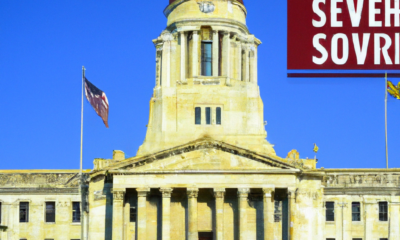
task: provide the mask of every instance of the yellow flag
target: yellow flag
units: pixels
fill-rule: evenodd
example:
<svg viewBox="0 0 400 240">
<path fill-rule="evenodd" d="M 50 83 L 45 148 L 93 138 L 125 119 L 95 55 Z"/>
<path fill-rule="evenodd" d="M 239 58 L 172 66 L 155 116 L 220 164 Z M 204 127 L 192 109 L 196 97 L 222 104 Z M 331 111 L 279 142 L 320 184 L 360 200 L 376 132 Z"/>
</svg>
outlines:
<svg viewBox="0 0 400 240">
<path fill-rule="evenodd" d="M 314 142 L 314 148 L 313 150 L 316 154 L 318 152 L 319 148 Z"/>
<path fill-rule="evenodd" d="M 400 100 L 400 81 L 396 87 L 391 81 L 387 81 L 387 90 L 388 92 L 391 96 Z"/>
</svg>

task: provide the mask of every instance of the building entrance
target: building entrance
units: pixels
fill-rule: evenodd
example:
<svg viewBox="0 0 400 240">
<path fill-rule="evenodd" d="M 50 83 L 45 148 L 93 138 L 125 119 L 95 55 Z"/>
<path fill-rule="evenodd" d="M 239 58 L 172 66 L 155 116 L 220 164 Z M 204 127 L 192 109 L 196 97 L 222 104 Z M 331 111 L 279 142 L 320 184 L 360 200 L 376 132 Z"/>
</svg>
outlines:
<svg viewBox="0 0 400 240">
<path fill-rule="evenodd" d="M 215 239 L 213 237 L 213 233 L 211 232 L 199 232 L 199 240 L 211 240 Z"/>
</svg>

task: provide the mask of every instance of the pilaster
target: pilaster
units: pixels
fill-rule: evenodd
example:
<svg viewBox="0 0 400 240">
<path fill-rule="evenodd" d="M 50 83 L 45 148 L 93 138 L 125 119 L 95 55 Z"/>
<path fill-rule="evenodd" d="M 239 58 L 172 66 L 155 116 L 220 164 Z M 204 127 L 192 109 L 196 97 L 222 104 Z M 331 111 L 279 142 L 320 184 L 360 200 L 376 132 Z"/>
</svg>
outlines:
<svg viewBox="0 0 400 240">
<path fill-rule="evenodd" d="M 197 188 L 188 188 L 187 190 L 188 204 L 188 240 L 198 240 L 198 220 L 197 203 L 198 191 L 200 190 Z"/>
<path fill-rule="evenodd" d="M 243 80 L 246 82 L 250 82 L 250 64 L 249 51 L 249 47 L 246 43 L 244 50 L 245 50 L 244 63 L 244 72 L 245 70 L 244 75 L 245 79 Z"/>
<path fill-rule="evenodd" d="M 263 191 L 263 199 L 264 227 L 264 240 L 274 240 L 274 203 L 273 199 L 272 194 L 275 190 L 272 188 L 264 188 Z"/>
<path fill-rule="evenodd" d="M 227 77 L 227 82 L 229 85 L 230 72 L 230 68 L 229 64 L 230 60 L 230 33 L 226 31 L 223 34 L 223 48 L 222 53 L 223 69 L 223 73 L 222 75 Z"/>
<path fill-rule="evenodd" d="M 242 44 L 240 39 L 237 39 L 237 47 L 238 45 L 237 54 L 237 61 L 236 65 L 237 71 L 237 79 L 241 80 L 242 81 L 243 81 L 242 74 Z"/>
<path fill-rule="evenodd" d="M 193 77 L 195 77 L 199 76 L 199 52 L 198 54 L 199 46 L 199 31 L 195 30 L 194 32 L 193 30 L 193 46 L 192 51 L 193 49 L 192 64 L 192 68 L 193 66 L 192 73 Z"/>
<path fill-rule="evenodd" d="M 187 37 L 187 33 L 183 31 L 181 32 L 180 33 L 181 52 L 181 83 L 186 82 L 186 51 Z"/>
<path fill-rule="evenodd" d="M 247 234 L 247 214 L 248 196 L 250 189 L 248 188 L 239 188 L 238 191 L 238 195 L 239 215 L 239 239 L 242 240 L 246 240 L 248 239 Z"/>
<path fill-rule="evenodd" d="M 345 205 L 343 209 L 343 213 L 342 217 L 343 223 L 342 221 L 343 233 L 343 240 L 352 240 L 352 205 L 351 198 L 349 198 L 345 197 L 344 199 L 343 197 L 343 204 Z"/>
<path fill-rule="evenodd" d="M 123 206 L 125 194 L 126 189 L 120 189 L 114 188 L 113 190 L 112 188 L 113 198 L 113 218 L 112 227 L 113 225 L 112 238 L 114 240 L 123 240 L 124 236 L 123 237 L 124 229 L 124 221 Z"/>
<path fill-rule="evenodd" d="M 390 240 L 400 240 L 400 231 L 399 224 L 400 226 L 399 216 L 400 212 L 399 211 L 400 207 L 400 203 L 399 198 L 394 192 L 391 196 L 391 200 L 389 204 L 389 208 L 390 230 Z"/>
<path fill-rule="evenodd" d="M 378 212 L 374 211 L 374 204 L 376 207 L 376 201 L 370 200 L 365 200 L 364 203 L 364 208 L 365 208 L 363 212 L 365 213 L 365 222 L 364 220 L 365 228 L 365 237 L 364 235 L 365 240 L 373 240 L 375 239 L 373 235 L 374 220 L 377 218 L 376 213 Z"/>
<path fill-rule="evenodd" d="M 288 191 L 289 210 L 289 219 L 288 223 L 289 227 L 289 240 L 297 240 L 296 237 L 296 228 L 295 230 L 296 222 L 296 189 L 294 188 L 289 188 Z"/>
<path fill-rule="evenodd" d="M 212 31 L 213 35 L 213 62 L 212 60 L 213 66 L 213 70 L 212 72 L 214 77 L 220 76 L 219 75 L 219 34 L 217 30 L 214 30 Z"/>
<path fill-rule="evenodd" d="M 173 190 L 172 188 L 160 188 L 160 190 L 162 194 L 162 240 L 170 240 L 171 233 L 170 232 L 170 208 L 171 198 L 171 194 Z"/>
<path fill-rule="evenodd" d="M 137 229 L 138 233 L 137 234 L 138 240 L 146 240 L 147 234 L 146 235 L 147 229 L 146 223 L 147 221 L 147 210 L 146 206 L 147 202 L 147 197 L 150 191 L 150 188 L 138 188 L 136 189 L 138 197 L 137 208 Z"/>
<path fill-rule="evenodd" d="M 223 240 L 224 238 L 224 203 L 225 189 L 223 188 L 215 188 L 214 191 L 216 211 L 216 240 Z"/>
</svg>

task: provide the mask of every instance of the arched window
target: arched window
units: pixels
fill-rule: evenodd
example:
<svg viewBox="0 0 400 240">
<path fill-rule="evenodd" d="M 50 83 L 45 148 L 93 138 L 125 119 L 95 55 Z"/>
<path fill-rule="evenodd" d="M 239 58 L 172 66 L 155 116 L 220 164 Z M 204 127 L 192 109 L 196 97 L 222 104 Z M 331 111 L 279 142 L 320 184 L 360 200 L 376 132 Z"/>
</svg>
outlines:
<svg viewBox="0 0 400 240">
<path fill-rule="evenodd" d="M 195 123 L 196 125 L 200 125 L 201 123 L 201 109 L 200 107 L 196 107 L 195 110 Z"/>
<path fill-rule="evenodd" d="M 221 107 L 217 107 L 216 110 L 216 123 L 217 125 L 221 125 Z"/>
</svg>

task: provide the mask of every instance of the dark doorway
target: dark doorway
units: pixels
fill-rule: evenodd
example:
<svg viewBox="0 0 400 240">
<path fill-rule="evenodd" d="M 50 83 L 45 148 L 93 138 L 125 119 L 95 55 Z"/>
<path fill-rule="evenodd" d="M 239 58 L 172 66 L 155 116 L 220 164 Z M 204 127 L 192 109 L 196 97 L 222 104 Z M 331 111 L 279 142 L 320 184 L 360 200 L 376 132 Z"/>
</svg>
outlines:
<svg viewBox="0 0 400 240">
<path fill-rule="evenodd" d="M 213 233 L 211 232 L 199 232 L 199 240 L 213 240 Z"/>
</svg>

